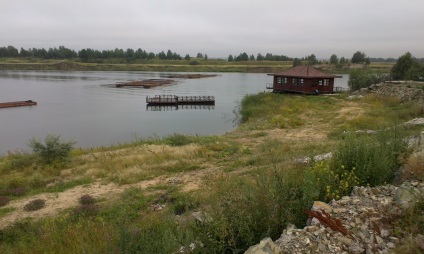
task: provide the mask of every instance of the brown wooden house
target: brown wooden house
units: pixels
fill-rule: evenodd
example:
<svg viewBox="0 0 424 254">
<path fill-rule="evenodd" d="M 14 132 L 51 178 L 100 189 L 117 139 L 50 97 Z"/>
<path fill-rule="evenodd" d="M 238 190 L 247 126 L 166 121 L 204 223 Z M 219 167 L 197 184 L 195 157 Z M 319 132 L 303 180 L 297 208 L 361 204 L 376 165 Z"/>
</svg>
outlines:
<svg viewBox="0 0 424 254">
<path fill-rule="evenodd" d="M 272 86 L 267 86 L 268 89 L 272 89 L 274 93 L 275 92 L 286 92 L 308 94 L 332 93 L 337 91 L 337 89 L 334 89 L 334 79 L 340 77 L 335 75 L 324 73 L 312 67 L 308 66 L 297 66 L 283 72 L 279 73 L 267 74 L 273 77 L 273 81 Z"/>
</svg>

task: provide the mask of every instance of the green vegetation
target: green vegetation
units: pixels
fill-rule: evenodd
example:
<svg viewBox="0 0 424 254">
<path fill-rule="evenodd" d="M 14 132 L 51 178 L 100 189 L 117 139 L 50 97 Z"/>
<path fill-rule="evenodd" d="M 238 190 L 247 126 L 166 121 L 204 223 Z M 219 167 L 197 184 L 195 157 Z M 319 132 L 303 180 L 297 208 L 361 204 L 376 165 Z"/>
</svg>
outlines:
<svg viewBox="0 0 424 254">
<path fill-rule="evenodd" d="M 193 253 L 240 253 L 265 237 L 277 238 L 289 222 L 302 228 L 308 216 L 303 212 L 316 200 L 326 201 L 349 194 L 355 185 L 374 185 L 391 182 L 400 163 L 407 161 L 405 167 L 418 176 L 423 176 L 422 158 L 409 157 L 404 138 L 422 131 L 423 127 L 394 127 L 410 119 L 423 116 L 421 106 L 413 103 L 401 103 L 393 98 L 383 98 L 371 95 L 353 101 L 345 99 L 346 95 L 328 96 L 308 96 L 262 93 L 247 96 L 240 102 L 240 127 L 227 135 L 201 137 L 176 134 L 160 139 L 142 140 L 113 147 L 71 151 L 55 145 L 51 146 L 68 151 L 63 167 L 55 168 L 39 159 L 40 154 L 10 154 L 0 158 L 0 194 L 5 204 L 0 210 L 0 217 L 5 220 L 10 215 L 21 211 L 9 207 L 8 201 L 18 202 L 25 196 L 43 193 L 60 197 L 72 192 L 77 204 L 51 217 L 42 217 L 37 220 L 22 220 L 0 229 L 0 253 L 176 253 L 182 248 L 188 250 L 194 245 Z M 421 225 L 422 217 L 417 209 L 410 217 L 399 218 L 399 227 L 414 227 L 412 221 Z M 96 196 L 84 190 L 97 183 L 96 190 L 111 184 L 116 191 Z M 326 161 L 314 161 L 314 155 L 332 152 L 334 157 Z M 420 226 L 415 226 L 414 231 L 424 233 Z M 56 145 L 68 142 L 57 140 Z M 42 148 L 47 151 L 48 142 Z M 73 194 L 81 188 L 81 193 Z"/>
<path fill-rule="evenodd" d="M 377 73 L 375 73 L 368 69 L 358 69 L 351 71 L 349 76 L 348 85 L 351 91 L 355 91 L 364 88 L 368 87 L 373 84 L 377 84 L 384 81 L 389 79 L 388 75 Z"/>
<path fill-rule="evenodd" d="M 40 157 L 42 163 L 49 165 L 56 164 L 62 164 L 66 163 L 69 157 L 70 153 L 73 148 L 73 145 L 77 142 L 71 141 L 64 142 L 60 140 L 60 136 L 51 135 L 47 135 L 44 140 L 44 144 L 37 140 L 31 139 L 28 145 L 32 149 L 34 153 Z"/>
<path fill-rule="evenodd" d="M 394 66 L 393 66 L 391 70 L 391 74 L 394 80 L 414 80 L 423 81 L 424 79 L 424 64 L 417 62 L 419 61 L 410 54 L 412 53 L 407 52 L 399 58 Z"/>
</svg>

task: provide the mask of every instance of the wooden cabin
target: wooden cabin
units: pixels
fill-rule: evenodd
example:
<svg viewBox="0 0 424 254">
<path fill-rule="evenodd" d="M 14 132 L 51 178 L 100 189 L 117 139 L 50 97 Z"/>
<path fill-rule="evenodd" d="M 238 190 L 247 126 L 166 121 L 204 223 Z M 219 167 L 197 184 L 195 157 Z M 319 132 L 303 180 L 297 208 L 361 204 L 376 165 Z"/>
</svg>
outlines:
<svg viewBox="0 0 424 254">
<path fill-rule="evenodd" d="M 341 77 L 334 75 L 325 73 L 318 70 L 312 67 L 308 66 L 297 66 L 283 72 L 279 73 L 267 74 L 273 77 L 273 81 L 272 86 L 267 86 L 268 89 L 272 89 L 274 93 L 275 92 L 285 92 L 296 93 L 309 94 L 332 93 L 337 91 L 334 88 L 334 79 Z"/>
</svg>

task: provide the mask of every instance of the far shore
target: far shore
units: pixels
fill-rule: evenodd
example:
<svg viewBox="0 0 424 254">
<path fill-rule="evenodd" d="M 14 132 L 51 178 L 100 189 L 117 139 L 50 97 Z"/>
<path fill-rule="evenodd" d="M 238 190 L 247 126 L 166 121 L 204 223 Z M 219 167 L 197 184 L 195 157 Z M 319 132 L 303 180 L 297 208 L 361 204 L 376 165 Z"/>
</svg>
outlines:
<svg viewBox="0 0 424 254">
<path fill-rule="evenodd" d="M 251 73 L 272 73 L 284 71 L 292 67 L 293 65 L 292 61 L 248 61 L 230 62 L 223 60 L 202 60 L 193 65 L 189 61 L 179 60 L 158 61 L 158 60 L 143 61 L 131 63 L 121 62 L 107 62 L 87 63 L 76 60 L 51 60 L 29 59 L 0 59 L 0 70 L 47 70 L 70 71 L 143 71 L 166 72 L 228 72 Z M 317 68 L 329 73 L 350 73 L 353 69 L 366 68 L 374 72 L 383 73 L 388 73 L 393 65 L 393 63 L 385 63 L 373 62 L 369 65 L 355 64 L 350 64 L 342 66 L 337 66 L 325 63 L 314 65 Z"/>
</svg>

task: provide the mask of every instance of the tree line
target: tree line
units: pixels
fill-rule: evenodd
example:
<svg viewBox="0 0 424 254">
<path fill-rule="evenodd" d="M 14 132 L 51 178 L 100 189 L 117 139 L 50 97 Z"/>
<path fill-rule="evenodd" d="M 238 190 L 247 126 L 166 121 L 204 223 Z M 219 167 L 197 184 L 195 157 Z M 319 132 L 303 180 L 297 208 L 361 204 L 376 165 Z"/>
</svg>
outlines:
<svg viewBox="0 0 424 254">
<path fill-rule="evenodd" d="M 353 70 L 350 74 L 348 82 L 349 87 L 353 91 L 363 88 L 368 87 L 373 84 L 377 84 L 387 80 L 405 80 L 424 81 L 424 63 L 423 58 L 419 59 L 414 57 L 409 51 L 398 58 L 396 62 L 391 69 L 389 74 L 373 73 L 367 68 Z"/>
<path fill-rule="evenodd" d="M 129 48 L 125 50 L 116 48 L 113 50 L 98 50 L 89 48 L 81 49 L 79 52 L 62 46 L 47 49 L 32 48 L 26 49 L 22 48 L 19 50 L 11 45 L 6 47 L 0 47 L 0 58 L 9 57 L 13 57 L 49 59 L 65 59 L 80 58 L 82 61 L 87 62 L 105 59 L 123 59 L 129 62 L 137 60 L 149 60 L 153 59 L 168 60 L 182 60 L 183 58 L 178 54 L 168 49 L 166 53 L 162 51 L 156 54 L 152 52 L 148 52 L 140 48 L 136 50 Z M 202 58 L 207 60 L 208 58 L 207 54 L 198 53 L 195 58 Z M 190 60 L 192 57 L 187 53 L 184 58 L 186 60 Z"/>
</svg>

